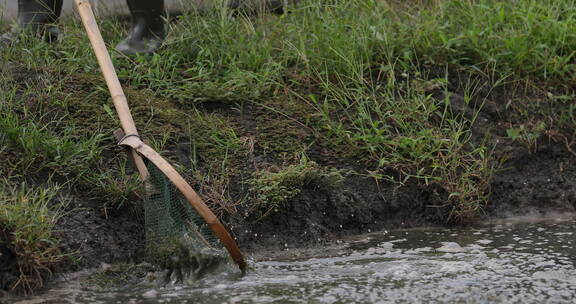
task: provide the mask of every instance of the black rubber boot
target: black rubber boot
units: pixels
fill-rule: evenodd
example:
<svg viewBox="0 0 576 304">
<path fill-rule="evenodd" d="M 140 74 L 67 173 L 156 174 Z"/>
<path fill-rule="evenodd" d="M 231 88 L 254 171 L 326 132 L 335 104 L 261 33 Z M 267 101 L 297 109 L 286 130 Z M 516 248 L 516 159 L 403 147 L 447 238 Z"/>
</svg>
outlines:
<svg viewBox="0 0 576 304">
<path fill-rule="evenodd" d="M 132 28 L 128 37 L 117 45 L 116 49 L 121 52 L 127 55 L 132 55 L 138 53 L 152 53 L 160 47 L 165 37 L 164 14 L 164 0 L 126 0 L 131 13 L 132 19 Z"/>
<path fill-rule="evenodd" d="M 23 30 L 30 30 L 35 34 L 43 36 L 48 42 L 54 42 L 58 40 L 60 35 L 58 28 L 55 25 L 60 15 L 62 8 L 63 0 L 18 0 L 18 12 L 17 25 L 8 32 L 0 36 L 0 46 L 8 44 L 14 41 Z"/>
</svg>

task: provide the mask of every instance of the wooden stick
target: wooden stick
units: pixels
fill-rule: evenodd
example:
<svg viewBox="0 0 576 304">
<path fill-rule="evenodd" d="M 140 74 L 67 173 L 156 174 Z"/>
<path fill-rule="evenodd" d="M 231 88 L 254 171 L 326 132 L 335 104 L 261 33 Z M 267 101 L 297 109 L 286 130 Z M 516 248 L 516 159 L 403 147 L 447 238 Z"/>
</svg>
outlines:
<svg viewBox="0 0 576 304">
<path fill-rule="evenodd" d="M 127 100 L 120 83 L 111 59 L 97 24 L 89 0 L 75 0 L 76 6 L 88 36 L 106 82 L 116 110 L 120 120 L 122 128 L 127 136 L 139 136 L 128 105 Z M 142 180 L 148 179 L 148 171 L 142 159 L 136 151 L 132 150 L 132 156 L 136 167 L 140 174 Z"/>
</svg>

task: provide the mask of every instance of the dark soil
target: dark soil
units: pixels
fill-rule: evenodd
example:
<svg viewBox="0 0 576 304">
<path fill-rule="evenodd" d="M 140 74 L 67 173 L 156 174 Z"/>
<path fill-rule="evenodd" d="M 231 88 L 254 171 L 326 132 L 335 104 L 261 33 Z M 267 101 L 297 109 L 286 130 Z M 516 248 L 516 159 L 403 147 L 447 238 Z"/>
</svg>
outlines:
<svg viewBox="0 0 576 304">
<path fill-rule="evenodd" d="M 7 233 L 3 231 L 0 231 L 0 296 L 2 295 L 1 290 L 8 290 L 15 283 L 18 278 L 16 274 L 18 273 L 17 257 L 15 253 L 9 245 L 10 241 Z"/>
<path fill-rule="evenodd" d="M 102 203 L 72 195 L 68 208 L 56 224 L 55 232 L 62 255 L 60 261 L 48 272 L 43 272 L 42 276 L 47 279 L 54 273 L 76 271 L 81 269 L 97 267 L 104 263 L 137 263 L 143 261 L 144 239 L 143 223 L 141 215 L 142 211 L 132 205 L 119 210 L 105 210 Z M 11 246 L 8 232 L 0 231 L 0 298 L 3 291 L 8 291 L 18 279 L 19 267 L 17 254 Z M 17 292 L 30 292 L 27 290 L 17 290 Z M 33 282 L 41 286 L 42 282 Z"/>
<path fill-rule="evenodd" d="M 450 211 L 447 207 L 443 208 L 438 207 L 446 198 L 446 194 L 440 187 L 420 185 L 416 183 L 400 187 L 390 184 L 379 184 L 374 179 L 360 176 L 347 177 L 341 188 L 328 191 L 308 188 L 278 211 L 259 221 L 244 221 L 230 224 L 231 229 L 238 237 L 240 244 L 249 248 L 253 245 L 279 248 L 320 244 L 345 235 L 365 233 L 378 230 L 424 226 L 440 226 L 451 225 L 446 220 Z M 477 219 L 481 221 L 496 217 L 507 217 L 524 215 L 541 216 L 557 212 L 576 212 L 576 163 L 573 155 L 562 145 L 551 142 L 541 146 L 536 153 L 525 152 L 516 154 L 502 165 L 502 169 L 495 175 L 491 184 L 492 192 L 488 205 L 484 208 L 484 216 Z"/>
<path fill-rule="evenodd" d="M 105 209 L 102 202 L 86 200 L 80 197 L 75 197 L 63 217 L 57 222 L 56 233 L 59 239 L 62 252 L 70 255 L 57 266 L 57 271 L 75 271 L 83 268 L 96 267 L 103 263 L 125 263 L 142 262 L 144 254 L 144 236 L 142 210 L 132 206 L 127 206 L 119 210 L 111 209 Z"/>
<path fill-rule="evenodd" d="M 239 243 L 248 247 L 252 245 L 282 248 L 286 246 L 303 246 L 326 243 L 345 235 L 366 233 L 380 230 L 430 225 L 443 225 L 447 210 L 437 207 L 442 201 L 443 193 L 433 186 L 428 187 L 416 184 L 408 185 L 398 189 L 392 185 L 378 184 L 371 178 L 356 176 L 347 178 L 339 189 L 328 191 L 311 188 L 304 188 L 300 194 L 278 211 L 260 220 L 248 221 L 241 224 L 230 224 L 231 228 L 239 238 Z"/>
<path fill-rule="evenodd" d="M 389 229 L 423 226 L 445 226 L 448 208 L 437 208 L 446 197 L 441 188 L 414 184 L 401 187 L 377 183 L 371 178 L 354 176 L 346 179 L 342 187 L 329 192 L 307 188 L 282 209 L 259 221 L 230 224 L 231 229 L 239 238 L 239 243 L 247 247 L 251 245 L 272 246 L 278 248 L 319 244 L 346 235 Z M 524 215 L 541 216 L 557 212 L 576 213 L 576 163 L 573 155 L 561 144 L 550 143 L 541 146 L 536 153 L 519 153 L 504 163 L 502 168 L 494 177 L 491 185 L 492 193 L 484 214 L 478 221 L 482 221 L 494 217 L 507 217 Z"/>
<path fill-rule="evenodd" d="M 551 212 L 576 212 L 576 157 L 568 151 L 564 144 L 546 141 L 541 143 L 536 153 L 529 153 L 525 151 L 515 151 L 514 156 L 507 161 L 500 172 L 494 178 L 492 182 L 492 194 L 488 210 L 490 215 L 504 217 L 521 214 L 541 215 Z"/>
</svg>

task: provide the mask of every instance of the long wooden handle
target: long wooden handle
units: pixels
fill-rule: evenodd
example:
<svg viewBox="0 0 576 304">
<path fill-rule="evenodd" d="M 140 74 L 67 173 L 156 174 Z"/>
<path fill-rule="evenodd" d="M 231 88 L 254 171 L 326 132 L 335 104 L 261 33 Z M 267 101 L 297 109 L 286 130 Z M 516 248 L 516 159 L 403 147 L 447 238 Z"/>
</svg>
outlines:
<svg viewBox="0 0 576 304">
<path fill-rule="evenodd" d="M 95 19 L 89 0 L 75 0 L 76 6 L 85 28 L 95 54 L 106 82 L 116 110 L 120 120 L 122 128 L 127 136 L 139 136 L 128 105 L 127 100 L 120 83 L 111 59 Z M 134 159 L 135 165 L 142 179 L 146 180 L 148 176 L 148 172 L 142 159 L 135 150 L 131 152 Z"/>
</svg>

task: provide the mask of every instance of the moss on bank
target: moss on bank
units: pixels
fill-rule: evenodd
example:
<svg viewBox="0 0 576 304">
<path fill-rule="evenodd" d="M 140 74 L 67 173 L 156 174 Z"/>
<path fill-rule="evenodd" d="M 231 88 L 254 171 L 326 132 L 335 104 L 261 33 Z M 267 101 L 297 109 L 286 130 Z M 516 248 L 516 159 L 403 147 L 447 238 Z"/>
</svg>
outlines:
<svg viewBox="0 0 576 304">
<path fill-rule="evenodd" d="M 482 215 L 489 200 L 494 176 L 513 146 L 535 153 L 543 140 L 549 140 L 574 153 L 576 149 L 574 92 L 576 35 L 576 5 L 569 1 L 417 1 L 417 5 L 396 1 L 354 0 L 350 1 L 302 1 L 282 16 L 232 17 L 230 10 L 191 11 L 173 24 L 165 47 L 154 55 L 129 58 L 112 54 L 138 127 L 145 140 L 176 163 L 211 206 L 225 219 L 268 216 L 297 198 L 310 184 L 333 185 L 338 179 L 334 173 L 344 171 L 356 176 L 369 176 L 376 184 L 395 189 L 416 185 L 436 196 L 429 210 L 440 210 L 437 223 L 468 223 Z M 99 202 L 105 215 L 125 205 L 138 205 L 142 194 L 138 183 L 111 135 L 119 124 L 82 27 L 77 20 L 67 19 L 62 25 L 66 40 L 54 46 L 24 35 L 13 47 L 0 49 L 0 168 L 6 189 L 18 189 L 22 183 L 37 193 L 61 193 L 68 190 L 84 199 Z M 26 205 L 19 212 L 9 203 L 1 204 L 0 230 L 8 236 L 3 239 L 18 254 L 24 254 L 14 233 L 26 225 L 61 216 L 60 212 Z M 42 265 L 30 264 L 35 270 L 49 269 L 61 254 L 39 237 L 29 239 L 33 253 L 47 258 Z M 126 25 L 111 17 L 100 22 L 107 42 L 114 44 L 126 33 Z M 17 192 L 3 192 L 7 202 L 19 200 Z M 28 209 L 33 210 L 18 222 L 9 221 Z M 48 235 L 53 226 L 47 224 L 43 229 Z"/>
<path fill-rule="evenodd" d="M 302 187 L 313 187 L 317 189 L 328 190 L 332 189 L 340 185 L 343 180 L 342 174 L 337 170 L 320 167 L 317 163 L 311 161 L 304 155 L 302 155 L 298 164 L 292 165 L 282 168 L 271 168 L 265 171 L 258 171 L 254 173 L 252 178 L 247 181 L 255 197 L 247 208 L 253 212 L 258 213 L 260 217 L 264 217 L 270 213 L 282 208 L 282 203 L 290 200 L 300 193 Z"/>
</svg>

